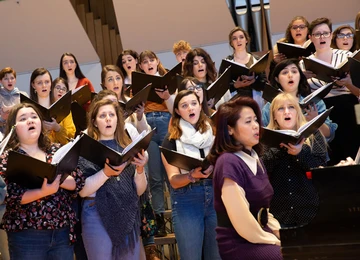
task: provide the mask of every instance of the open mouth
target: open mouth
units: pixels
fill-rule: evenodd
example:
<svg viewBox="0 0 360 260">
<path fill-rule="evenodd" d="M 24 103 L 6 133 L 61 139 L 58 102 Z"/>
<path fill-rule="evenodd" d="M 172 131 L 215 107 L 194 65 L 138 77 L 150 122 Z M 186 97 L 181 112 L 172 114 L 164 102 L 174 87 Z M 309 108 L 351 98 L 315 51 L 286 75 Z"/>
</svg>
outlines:
<svg viewBox="0 0 360 260">
<path fill-rule="evenodd" d="M 115 91 L 119 90 L 119 87 L 114 87 L 113 90 Z"/>
<path fill-rule="evenodd" d="M 8 87 L 12 87 L 13 85 L 12 84 L 8 84 Z"/>
<path fill-rule="evenodd" d="M 151 67 L 149 67 L 148 70 L 151 71 L 154 69 Z"/>
<path fill-rule="evenodd" d="M 199 69 L 198 72 L 204 72 L 204 69 Z"/>
<path fill-rule="evenodd" d="M 326 41 L 321 41 L 320 44 L 322 45 L 326 44 Z"/>
<path fill-rule="evenodd" d="M 31 127 L 30 126 L 28 130 L 30 130 L 28 131 L 35 130 L 35 128 L 36 127 L 32 126 Z"/>
<path fill-rule="evenodd" d="M 289 117 L 285 117 L 284 120 L 286 121 L 290 121 L 292 119 Z"/>
<path fill-rule="evenodd" d="M 58 96 L 60 99 L 63 95 L 62 94 L 58 94 Z"/>
<path fill-rule="evenodd" d="M 289 84 L 293 84 L 294 82 L 295 81 L 291 80 L 287 83 Z"/>
<path fill-rule="evenodd" d="M 45 92 L 47 92 L 47 89 L 42 89 L 43 94 Z"/>
<path fill-rule="evenodd" d="M 106 129 L 110 129 L 111 127 L 111 125 L 107 125 L 106 128 Z"/>
<path fill-rule="evenodd" d="M 346 42 L 344 42 L 343 45 L 348 45 L 348 43 Z"/>
<path fill-rule="evenodd" d="M 127 66 L 127 69 L 130 70 L 131 68 L 131 66 Z"/>
<path fill-rule="evenodd" d="M 191 118 L 194 118 L 195 117 L 195 113 L 193 113 L 189 114 L 190 119 Z"/>
</svg>

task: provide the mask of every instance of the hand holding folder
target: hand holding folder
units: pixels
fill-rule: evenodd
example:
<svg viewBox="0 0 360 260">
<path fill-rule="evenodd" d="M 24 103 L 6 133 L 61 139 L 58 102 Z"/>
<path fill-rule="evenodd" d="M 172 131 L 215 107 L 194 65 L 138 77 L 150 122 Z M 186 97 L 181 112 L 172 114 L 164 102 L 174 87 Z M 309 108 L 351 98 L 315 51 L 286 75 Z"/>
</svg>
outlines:
<svg viewBox="0 0 360 260">
<path fill-rule="evenodd" d="M 301 46 L 296 44 L 281 42 L 277 42 L 277 44 L 278 52 L 283 54 L 285 55 L 287 59 L 294 58 L 305 57 L 309 56 L 316 51 L 315 47 L 311 41 L 308 41 L 306 45 L 305 46 Z"/>
<path fill-rule="evenodd" d="M 230 67 L 229 67 L 210 85 L 209 85 L 205 91 L 206 97 L 207 95 L 207 100 L 214 98 L 214 104 L 216 104 L 223 96 L 229 89 L 230 77 L 231 76 L 230 72 Z"/>
<path fill-rule="evenodd" d="M 138 92 L 131 98 L 125 102 L 123 101 L 119 101 L 119 103 L 123 110 L 126 117 L 131 115 L 131 114 L 135 112 L 139 105 L 141 105 L 147 101 L 149 94 L 151 90 L 151 86 L 152 84 L 150 83 Z"/>
<path fill-rule="evenodd" d="M 67 177 L 77 166 L 82 138 L 79 135 L 75 140 L 61 147 L 54 155 L 51 163 L 48 163 L 15 151 L 10 151 L 9 154 L 7 164 L 7 169 L 5 173 L 6 177 L 9 182 L 14 182 L 30 189 L 40 188 L 43 183 L 43 179 L 47 178 L 49 184 L 53 182 L 57 177 L 59 175 L 61 175 L 60 183 L 62 183 Z"/>
</svg>

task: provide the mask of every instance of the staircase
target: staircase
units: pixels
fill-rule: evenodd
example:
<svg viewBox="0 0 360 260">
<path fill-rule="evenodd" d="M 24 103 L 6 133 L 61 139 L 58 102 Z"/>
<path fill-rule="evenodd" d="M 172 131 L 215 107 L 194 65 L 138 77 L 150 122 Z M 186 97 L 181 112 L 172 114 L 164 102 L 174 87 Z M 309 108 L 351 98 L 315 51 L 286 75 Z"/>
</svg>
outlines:
<svg viewBox="0 0 360 260">
<path fill-rule="evenodd" d="M 80 21 L 100 59 L 102 66 L 109 64 L 116 64 L 118 56 L 123 50 L 120 36 L 115 13 L 112 0 L 69 0 L 78 16 Z"/>
</svg>

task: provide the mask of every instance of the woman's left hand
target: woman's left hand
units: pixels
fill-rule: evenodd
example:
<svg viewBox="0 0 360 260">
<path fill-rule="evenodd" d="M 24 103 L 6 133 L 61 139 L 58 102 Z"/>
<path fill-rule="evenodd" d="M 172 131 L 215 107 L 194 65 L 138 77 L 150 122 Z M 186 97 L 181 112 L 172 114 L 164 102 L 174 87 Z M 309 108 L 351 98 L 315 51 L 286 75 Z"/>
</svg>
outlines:
<svg viewBox="0 0 360 260">
<path fill-rule="evenodd" d="M 44 120 L 43 123 L 44 129 L 48 131 L 54 130 L 56 132 L 60 131 L 60 126 L 54 118 L 52 118 L 52 122 L 49 122 Z"/>
<path fill-rule="evenodd" d="M 134 157 L 132 162 L 131 163 L 136 166 L 136 169 L 138 173 L 143 173 L 144 171 L 144 167 L 146 164 L 148 160 L 149 159 L 145 156 L 145 152 L 143 149 L 140 154 L 139 152 L 137 155 L 137 157 Z"/>
<path fill-rule="evenodd" d="M 142 118 L 144 114 L 145 104 L 143 101 L 142 104 L 138 105 L 135 111 L 135 112 L 137 116 L 137 120 L 140 121 L 141 121 Z"/>
<path fill-rule="evenodd" d="M 212 172 L 213 171 L 213 167 L 212 165 L 210 166 L 204 171 L 203 172 L 201 167 L 200 167 L 193 169 L 191 175 L 196 179 L 201 179 L 208 178 Z"/>
<path fill-rule="evenodd" d="M 166 85 L 164 89 L 154 88 L 154 89 L 156 93 L 160 98 L 164 100 L 168 100 L 170 97 L 171 96 L 168 90 L 168 89 Z"/>
<path fill-rule="evenodd" d="M 282 143 L 281 142 L 280 147 L 284 147 L 288 149 L 287 150 L 288 154 L 296 156 L 297 155 L 301 152 L 303 144 L 304 144 L 305 139 L 302 139 L 300 143 L 296 145 L 290 144 L 291 143 L 286 144 Z"/>
<path fill-rule="evenodd" d="M 306 113 L 305 117 L 307 121 L 309 121 L 316 117 L 318 115 L 318 111 L 316 106 L 317 105 L 313 103 L 311 104 L 306 108 L 304 110 Z"/>
</svg>

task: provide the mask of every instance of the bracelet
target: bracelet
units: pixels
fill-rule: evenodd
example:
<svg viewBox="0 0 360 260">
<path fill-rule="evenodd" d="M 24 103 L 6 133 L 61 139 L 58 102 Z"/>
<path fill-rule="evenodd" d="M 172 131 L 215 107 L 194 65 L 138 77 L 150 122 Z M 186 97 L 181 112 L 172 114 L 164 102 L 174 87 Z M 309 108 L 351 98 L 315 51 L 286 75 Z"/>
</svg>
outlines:
<svg viewBox="0 0 360 260">
<path fill-rule="evenodd" d="M 190 174 L 192 174 L 191 170 L 187 175 L 188 181 L 189 179 L 191 183 L 195 183 L 196 181 L 196 179 Z"/>
</svg>

